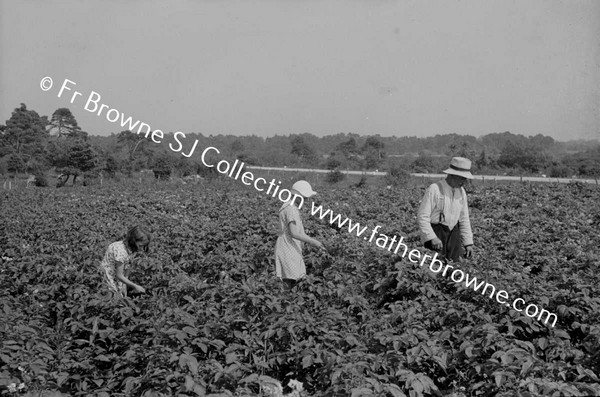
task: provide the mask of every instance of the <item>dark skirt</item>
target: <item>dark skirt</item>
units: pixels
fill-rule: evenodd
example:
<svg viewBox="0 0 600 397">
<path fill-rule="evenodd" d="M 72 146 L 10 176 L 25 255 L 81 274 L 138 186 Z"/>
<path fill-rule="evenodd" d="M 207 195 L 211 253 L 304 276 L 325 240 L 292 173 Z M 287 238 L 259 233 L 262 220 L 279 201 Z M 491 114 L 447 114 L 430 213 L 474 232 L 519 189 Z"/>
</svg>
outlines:
<svg viewBox="0 0 600 397">
<path fill-rule="evenodd" d="M 451 230 L 446 225 L 438 224 L 433 224 L 431 225 L 436 236 L 441 240 L 443 245 L 442 250 L 434 250 L 431 245 L 431 240 L 426 242 L 423 247 L 436 251 L 442 259 L 454 261 L 458 261 L 463 252 L 462 242 L 460 232 L 459 223 Z"/>
</svg>

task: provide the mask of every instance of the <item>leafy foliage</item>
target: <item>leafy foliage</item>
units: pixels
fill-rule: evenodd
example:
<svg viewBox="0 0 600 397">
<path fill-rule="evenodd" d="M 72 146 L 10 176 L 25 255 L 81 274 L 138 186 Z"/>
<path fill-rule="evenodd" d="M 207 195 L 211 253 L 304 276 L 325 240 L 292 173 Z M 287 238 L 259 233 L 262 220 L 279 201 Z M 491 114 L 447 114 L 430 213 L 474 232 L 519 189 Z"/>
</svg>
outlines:
<svg viewBox="0 0 600 397">
<path fill-rule="evenodd" d="M 25 104 L 21 103 L 20 107 L 15 109 L 3 130 L 0 141 L 3 152 L 27 156 L 27 159 L 43 151 L 44 142 L 47 137 L 46 128 L 48 121 L 46 117 L 40 117 L 36 111 L 28 110 Z"/>
<path fill-rule="evenodd" d="M 51 127 L 49 130 L 49 134 L 55 134 L 59 137 L 67 136 L 67 137 L 85 140 L 87 139 L 87 133 L 81 130 L 74 116 L 68 108 L 58 108 L 52 115 L 50 122 Z"/>
<path fill-rule="evenodd" d="M 172 162 L 168 157 L 162 156 L 155 160 L 152 166 L 152 169 L 156 178 L 159 179 L 167 179 L 170 177 L 172 168 Z"/>
<path fill-rule="evenodd" d="M 38 187 L 45 187 L 49 186 L 49 184 L 46 176 L 44 172 L 39 170 L 35 172 L 34 171 L 33 175 L 35 178 L 34 184 Z"/>
<path fill-rule="evenodd" d="M 291 141 L 291 154 L 296 156 L 302 160 L 313 161 L 316 159 L 316 155 L 315 151 L 311 146 L 307 144 L 301 136 L 294 136 Z"/>
<path fill-rule="evenodd" d="M 376 169 L 381 165 L 385 155 L 383 151 L 385 144 L 376 137 L 368 137 L 362 149 L 365 157 L 364 164 L 365 169 Z"/>
<path fill-rule="evenodd" d="M 545 185 L 473 186 L 470 198 L 478 252 L 475 259 L 461 264 L 464 270 L 559 315 L 555 329 L 441 278 L 347 233 L 329 228 L 307 217 L 306 230 L 327 244 L 331 257 L 310 249 L 305 253 L 309 276 L 288 293 L 274 277 L 275 216 L 280 203 L 240 184 L 216 179 L 201 185 L 177 185 L 155 182 L 151 189 L 135 184 L 92 186 L 75 191 L 23 189 L 2 195 L 0 221 L 7 232 L 0 235 L 0 395 L 22 385 L 28 395 L 165 396 L 292 394 L 291 380 L 303 383 L 302 395 L 393 396 L 473 395 L 600 395 L 600 301 L 597 245 L 600 212 L 596 187 L 581 184 Z M 406 236 L 408 245 L 419 244 L 413 215 L 423 192 L 423 186 L 397 190 L 355 189 L 341 193 L 319 188 L 321 203 L 359 222 L 384 225 L 385 233 Z M 130 277 L 149 289 L 146 295 L 114 301 L 104 287 L 98 265 L 109 242 L 118 240 L 127 226 L 142 221 L 149 224 L 155 235 L 151 255 L 134 260 Z"/>
<path fill-rule="evenodd" d="M 125 130 L 120 132 L 117 136 L 117 142 L 121 148 L 125 148 L 127 153 L 128 159 L 131 162 L 134 158 L 135 154 L 137 150 L 143 151 L 144 147 L 148 144 L 148 141 L 143 134 L 136 134 L 129 130 Z"/>
<path fill-rule="evenodd" d="M 50 149 L 52 162 L 50 163 L 56 168 L 57 172 L 61 173 L 67 176 L 73 175 L 75 180 L 77 176 L 90 171 L 96 167 L 97 163 L 97 155 L 90 143 L 81 139 L 69 137 L 65 139 L 57 138 L 50 142 Z"/>
<path fill-rule="evenodd" d="M 576 171 L 578 174 L 586 176 L 595 177 L 600 176 L 600 146 L 589 148 L 586 151 L 567 156 L 564 160 L 565 165 Z"/>
<path fill-rule="evenodd" d="M 90 144 L 84 141 L 78 140 L 71 146 L 68 158 L 68 166 L 75 168 L 83 172 L 91 171 L 95 166 L 95 159 L 96 155 L 93 150 Z"/>
<path fill-rule="evenodd" d="M 400 186 L 405 184 L 409 181 L 410 177 L 410 173 L 402 167 L 398 166 L 393 166 L 388 172 L 385 177 L 386 183 L 392 186 Z"/>
<path fill-rule="evenodd" d="M 7 167 L 8 172 L 15 173 L 23 172 L 26 168 L 26 164 L 22 157 L 19 154 L 13 153 L 8 156 Z"/>
<path fill-rule="evenodd" d="M 472 159 L 475 171 L 481 174 L 522 174 L 600 177 L 600 147 L 597 140 L 560 142 L 540 134 L 533 136 L 518 135 L 507 132 L 491 133 L 478 137 L 451 133 L 423 138 L 408 136 L 383 137 L 378 135 L 364 136 L 353 133 L 342 133 L 318 137 L 309 133 L 268 137 L 246 136 L 187 134 L 189 141 L 198 140 L 198 147 L 216 146 L 222 150 L 222 157 L 232 161 L 238 159 L 249 165 L 287 167 L 390 171 L 399 161 L 410 172 L 438 173 L 447 166 L 452 156 L 462 156 Z M 198 159 L 187 159 L 169 149 L 168 145 L 155 145 L 142 127 L 135 132 L 128 130 L 106 136 L 89 135 L 79 127 L 69 108 L 59 108 L 52 115 L 51 121 L 22 104 L 12 114 L 6 125 L 0 125 L 0 173 L 6 173 L 9 161 L 13 166 L 9 172 L 22 172 L 32 160 L 44 165 L 47 172 L 62 154 L 56 139 L 79 139 L 90 143 L 96 155 L 96 165 L 113 178 L 122 173 L 130 177 L 136 172 L 152 167 L 159 157 L 168 157 L 173 164 L 172 171 L 177 176 L 188 176 L 193 168 L 204 168 Z M 173 132 L 164 133 L 164 143 L 173 139 Z"/>
<path fill-rule="evenodd" d="M 498 159 L 498 164 L 501 166 L 519 168 L 529 172 L 537 173 L 538 172 L 547 166 L 548 160 L 546 155 L 533 146 L 522 146 L 511 143 L 508 143 L 502 150 Z"/>
<path fill-rule="evenodd" d="M 450 159 L 444 158 L 436 157 L 426 152 L 421 152 L 411 165 L 411 167 L 414 172 L 433 173 L 438 173 L 446 167 L 448 166 L 448 160 Z"/>
<path fill-rule="evenodd" d="M 326 177 L 326 181 L 333 184 L 343 181 L 345 178 L 347 176 L 338 169 L 334 169 L 327 173 Z"/>
</svg>

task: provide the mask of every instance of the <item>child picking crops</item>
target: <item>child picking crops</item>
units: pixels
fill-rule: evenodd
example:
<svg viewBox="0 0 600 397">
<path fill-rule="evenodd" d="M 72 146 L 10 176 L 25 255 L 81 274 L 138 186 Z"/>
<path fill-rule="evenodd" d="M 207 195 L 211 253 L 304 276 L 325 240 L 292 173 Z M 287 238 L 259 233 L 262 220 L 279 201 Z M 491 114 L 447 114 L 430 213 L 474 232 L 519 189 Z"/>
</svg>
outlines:
<svg viewBox="0 0 600 397">
<path fill-rule="evenodd" d="M 139 226 L 134 226 L 128 230 L 126 234 L 122 240 L 111 243 L 108 247 L 101 264 L 101 268 L 104 272 L 104 278 L 109 288 L 121 297 L 127 296 L 127 286 L 140 293 L 145 293 L 145 289 L 141 286 L 129 280 L 128 276 L 130 268 L 130 262 L 134 255 L 139 252 L 148 252 L 152 235 Z"/>
<path fill-rule="evenodd" d="M 323 244 L 317 240 L 306 235 L 304 229 L 298 206 L 297 201 L 302 201 L 302 198 L 309 198 L 316 194 L 308 182 L 301 180 L 293 184 L 291 191 L 294 196 L 283 204 L 279 211 L 280 228 L 275 250 L 276 273 L 277 277 L 283 280 L 286 289 L 291 289 L 296 283 L 299 280 L 306 275 L 306 269 L 302 254 L 303 243 L 307 243 L 325 251 Z"/>
</svg>

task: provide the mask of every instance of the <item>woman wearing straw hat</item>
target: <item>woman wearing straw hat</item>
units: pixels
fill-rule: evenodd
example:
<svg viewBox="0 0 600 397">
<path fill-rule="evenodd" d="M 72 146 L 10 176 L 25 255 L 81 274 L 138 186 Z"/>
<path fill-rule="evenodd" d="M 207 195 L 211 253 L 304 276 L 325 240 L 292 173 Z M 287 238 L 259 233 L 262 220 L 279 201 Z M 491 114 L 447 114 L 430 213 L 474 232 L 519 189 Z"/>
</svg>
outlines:
<svg viewBox="0 0 600 397">
<path fill-rule="evenodd" d="M 443 260 L 458 261 L 464 249 L 464 256 L 468 258 L 472 256 L 473 248 L 473 236 L 469 216 L 466 192 L 463 187 L 466 181 L 473 178 L 470 171 L 471 160 L 461 157 L 454 157 L 451 161 L 450 167 L 443 171 L 448 177 L 429 186 L 425 193 L 418 212 L 418 224 L 422 241 L 425 247 L 439 252 Z"/>
<path fill-rule="evenodd" d="M 303 198 L 309 198 L 316 194 L 308 182 L 301 180 L 294 183 L 291 190 L 293 194 L 292 198 L 284 203 L 279 211 L 280 230 L 275 249 L 276 275 L 283 280 L 287 289 L 291 289 L 297 281 L 306 275 L 306 269 L 302 254 L 303 243 L 307 243 L 313 245 L 318 248 L 325 250 L 323 244 L 317 240 L 306 235 L 304 229 L 299 210 L 303 202 Z M 300 206 L 297 205 L 298 198 L 301 202 Z"/>
</svg>

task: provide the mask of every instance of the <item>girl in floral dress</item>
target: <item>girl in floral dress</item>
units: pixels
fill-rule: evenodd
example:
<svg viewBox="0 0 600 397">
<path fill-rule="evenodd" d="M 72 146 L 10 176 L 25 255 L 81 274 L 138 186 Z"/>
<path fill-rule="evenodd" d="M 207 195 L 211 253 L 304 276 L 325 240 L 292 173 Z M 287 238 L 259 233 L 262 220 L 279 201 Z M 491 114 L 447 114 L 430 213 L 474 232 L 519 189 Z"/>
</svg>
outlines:
<svg viewBox="0 0 600 397">
<path fill-rule="evenodd" d="M 105 281 L 110 289 L 120 297 L 127 297 L 127 286 L 141 293 L 145 293 L 145 289 L 141 286 L 128 279 L 130 261 L 133 255 L 138 252 L 148 252 L 152 235 L 139 226 L 135 226 L 129 229 L 123 240 L 111 243 L 108 247 L 100 266 L 103 271 Z"/>
</svg>

